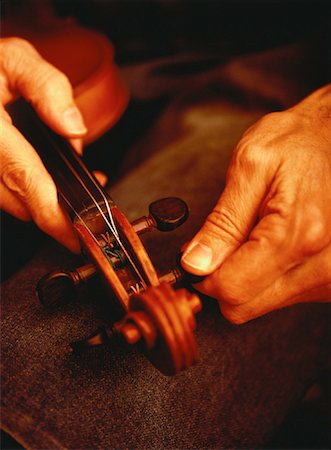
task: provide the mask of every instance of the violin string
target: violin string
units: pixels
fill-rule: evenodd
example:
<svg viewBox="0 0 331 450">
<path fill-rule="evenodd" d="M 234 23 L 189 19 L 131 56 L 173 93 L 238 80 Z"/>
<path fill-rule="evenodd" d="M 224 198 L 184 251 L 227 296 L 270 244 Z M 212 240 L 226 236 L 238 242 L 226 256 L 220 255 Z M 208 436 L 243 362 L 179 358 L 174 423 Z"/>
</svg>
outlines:
<svg viewBox="0 0 331 450">
<path fill-rule="evenodd" d="M 75 157 L 77 161 L 78 162 L 85 173 L 92 182 L 97 189 L 100 194 L 101 195 L 107 210 L 108 215 L 113 229 L 113 234 L 116 234 L 119 239 L 119 234 L 117 229 L 115 223 L 109 204 L 108 200 L 104 193 L 97 182 L 95 180 L 91 173 L 90 173 L 80 159 L 75 154 Z M 84 187 L 86 190 L 86 187 L 83 181 L 81 180 Z M 96 203 L 97 203 L 95 199 L 93 199 Z"/>
<path fill-rule="evenodd" d="M 86 229 L 89 233 L 92 238 L 96 243 L 99 247 L 100 245 L 96 237 L 82 216 L 77 211 L 72 204 L 68 199 L 62 192 L 61 195 L 63 199 L 76 215 L 82 222 L 85 226 Z M 139 278 L 142 285 L 145 290 L 147 286 L 145 282 L 138 269 L 131 259 L 126 250 L 123 246 L 122 249 L 125 253 L 130 262 Z M 140 283 L 136 283 L 137 286 Z"/>
<path fill-rule="evenodd" d="M 113 218 L 110 209 L 107 199 L 100 187 L 96 182 L 94 178 L 87 169 L 82 162 L 74 150 L 72 151 L 72 155 L 83 170 L 92 182 L 97 189 L 101 195 L 104 203 L 107 209 L 107 212 L 109 216 L 110 224 L 95 198 L 91 192 L 87 188 L 81 177 L 79 175 L 74 169 L 67 158 L 63 153 L 51 135 L 46 136 L 51 140 L 59 155 L 74 174 L 80 183 L 93 201 L 95 205 L 104 219 L 107 225 L 115 236 L 119 237 L 119 235 Z M 42 131 L 46 134 L 46 128 L 42 127 Z M 71 205 L 68 206 L 72 207 Z"/>
<path fill-rule="evenodd" d="M 78 156 L 74 152 L 73 154 L 76 160 L 84 171 L 88 176 L 98 190 L 101 195 L 107 209 L 108 214 L 111 221 L 110 223 L 96 199 L 92 193 L 87 187 L 82 179 L 62 152 L 58 151 L 59 155 L 70 168 L 72 172 L 90 197 L 93 201 L 98 210 L 103 218 L 106 224 L 113 234 L 117 242 L 126 256 L 129 262 L 133 268 L 135 272 L 145 288 L 147 287 L 144 278 L 141 274 L 139 270 L 122 243 L 118 232 L 116 228 L 115 224 L 109 205 L 107 198 L 104 194 L 101 189 L 98 185 L 95 180 L 87 170 Z M 77 215 L 81 219 L 82 219 L 81 215 L 77 213 L 70 203 L 69 205 Z M 58 147 L 54 141 L 53 142 L 56 148 Z M 88 225 L 83 221 L 86 227 Z M 90 232 L 91 234 L 91 230 L 87 227 Z"/>
<path fill-rule="evenodd" d="M 147 287 L 146 283 L 144 279 L 136 265 L 128 253 L 123 244 L 118 237 L 117 241 L 128 260 L 141 282 L 145 290 Z M 72 204 L 65 196 L 62 192 L 61 195 L 64 200 L 73 211 L 76 215 L 84 224 L 86 228 L 89 232 L 91 236 L 95 241 L 98 245 L 100 245 L 99 244 L 95 236 L 84 219 L 81 214 L 77 212 L 77 211 Z M 98 208 L 104 219 L 109 228 L 111 229 L 108 222 L 101 209 L 99 208 Z M 96 201 L 87 189 L 83 182 L 82 181 L 84 187 L 94 201 Z"/>
<path fill-rule="evenodd" d="M 78 212 L 67 197 L 62 193 L 61 192 L 61 196 L 62 198 L 72 210 L 75 214 L 82 222 L 85 226 L 86 230 L 87 229 L 91 236 L 98 245 L 99 245 L 98 241 L 96 237 L 93 233 L 91 229 L 89 227 L 87 223 L 82 216 Z"/>
<path fill-rule="evenodd" d="M 139 270 L 122 243 L 117 230 L 115 226 L 113 228 L 93 194 L 88 188 L 80 176 L 75 170 L 65 156 L 61 154 L 61 157 L 65 159 L 66 163 L 68 164 L 72 171 L 75 176 L 84 188 L 93 201 L 95 205 L 100 213 L 109 229 L 111 230 L 117 242 L 126 256 L 129 262 L 133 268 L 141 282 L 146 287 L 145 281 Z M 103 200 L 107 208 L 109 216 L 112 220 L 112 223 L 114 223 L 114 220 L 112 216 L 108 201 L 106 197 L 101 190 L 97 185 L 95 181 L 85 169 L 85 171 L 91 180 L 98 188 L 98 189 L 102 195 Z M 77 157 L 77 161 L 81 164 L 80 160 Z M 84 167 L 81 165 L 82 169 Z"/>
</svg>

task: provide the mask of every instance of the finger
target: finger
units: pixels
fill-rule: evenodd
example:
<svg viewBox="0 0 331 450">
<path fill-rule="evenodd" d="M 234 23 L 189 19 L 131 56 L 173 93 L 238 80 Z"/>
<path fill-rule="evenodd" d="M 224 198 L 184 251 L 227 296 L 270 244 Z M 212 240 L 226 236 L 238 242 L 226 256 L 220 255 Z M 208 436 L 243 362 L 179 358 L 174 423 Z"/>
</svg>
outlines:
<svg viewBox="0 0 331 450">
<path fill-rule="evenodd" d="M 83 154 L 83 143 L 82 139 L 78 139 L 79 138 L 75 139 L 69 139 L 69 141 L 72 146 L 81 157 Z"/>
<path fill-rule="evenodd" d="M 0 209 L 4 210 L 10 214 L 18 219 L 25 221 L 31 221 L 31 215 L 26 207 L 20 199 L 16 196 L 5 186 L 1 182 L 0 187 Z"/>
<path fill-rule="evenodd" d="M 12 120 L 10 116 L 7 111 L 6 111 L 1 103 L 0 104 L 0 119 L 4 120 L 9 123 L 12 123 Z"/>
<path fill-rule="evenodd" d="M 274 310 L 282 308 L 299 303 L 316 301 L 319 302 L 331 302 L 331 245 L 330 245 L 319 253 L 310 258 L 298 266 L 290 270 L 278 279 L 271 285 L 251 301 L 243 304 L 235 304 L 222 301 L 220 303 L 221 311 L 226 318 L 233 323 L 240 324 L 261 316 Z"/>
<path fill-rule="evenodd" d="M 240 305 L 235 305 L 225 302 L 220 302 L 220 308 L 223 315 L 230 322 L 238 325 L 244 323 L 262 316 L 273 311 L 287 307 L 295 304 L 309 302 L 331 302 L 331 283 L 315 288 L 293 297 L 287 297 L 283 299 L 284 289 L 288 287 L 284 280 L 280 280 L 274 284 L 271 288 L 266 290 L 263 294 L 253 301 Z"/>
<path fill-rule="evenodd" d="M 108 178 L 105 173 L 104 173 L 100 171 L 93 171 L 93 174 L 99 183 L 102 187 L 106 186 L 107 182 L 108 182 Z"/>
<path fill-rule="evenodd" d="M 261 219 L 252 232 L 247 242 L 246 242 L 225 260 L 221 267 L 208 277 L 199 287 L 203 292 L 218 299 L 222 299 L 234 304 L 242 304 L 252 300 L 286 273 L 321 251 L 330 243 L 331 233 L 325 221 L 323 208 L 319 208 L 316 200 L 314 205 L 309 208 L 309 217 L 306 213 L 306 206 L 299 201 L 292 213 L 284 214 L 272 212 Z M 275 198 L 275 204 L 280 202 Z"/>
<path fill-rule="evenodd" d="M 1 68 L 8 82 L 8 89 L 12 94 L 17 93 L 21 94 L 27 100 L 32 103 L 40 116 L 48 125 L 58 133 L 73 138 L 82 136 L 87 132 L 82 116 L 74 102 L 72 88 L 69 81 L 66 76 L 53 66 L 44 60 L 34 48 L 31 44 L 24 40 L 17 38 L 2 39 L 0 50 L 1 54 Z"/>
<path fill-rule="evenodd" d="M 257 217 L 260 205 L 265 195 L 272 167 L 267 161 L 267 154 L 255 152 L 248 153 L 245 149 L 245 140 L 242 140 L 232 159 L 227 176 L 227 181 L 225 189 L 214 209 L 207 219 L 203 226 L 187 247 L 181 261 L 184 269 L 198 275 L 203 275 L 211 273 L 235 250 L 246 240 Z"/>
<path fill-rule="evenodd" d="M 26 208 L 35 222 L 43 231 L 47 233 L 74 252 L 79 252 L 79 244 L 70 221 L 58 203 L 57 192 L 54 182 L 43 165 L 39 157 L 31 146 L 23 137 L 16 128 L 3 121 L 1 128 L 1 152 L 2 162 L 0 171 L 1 181 L 6 188 L 8 190 L 23 203 Z M 7 203 L 4 207 L 8 210 L 10 207 Z"/>
<path fill-rule="evenodd" d="M 241 323 L 269 312 L 298 302 L 331 299 L 331 244 L 327 245 L 321 250 L 308 257 L 303 257 L 300 263 L 288 253 L 286 247 L 264 245 L 261 249 L 257 242 L 253 241 L 245 244 L 234 254 L 217 270 L 196 287 L 202 292 L 219 300 L 224 314 L 230 320 L 236 323 Z M 293 249 L 293 255 L 297 255 L 301 252 Z"/>
</svg>

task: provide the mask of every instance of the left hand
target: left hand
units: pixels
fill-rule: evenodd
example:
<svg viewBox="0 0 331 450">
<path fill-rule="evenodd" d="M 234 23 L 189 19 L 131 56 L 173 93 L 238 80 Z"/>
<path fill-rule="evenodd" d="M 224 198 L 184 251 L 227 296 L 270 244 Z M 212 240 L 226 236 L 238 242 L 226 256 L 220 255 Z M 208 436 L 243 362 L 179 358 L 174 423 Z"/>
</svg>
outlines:
<svg viewBox="0 0 331 450">
<path fill-rule="evenodd" d="M 74 232 L 71 222 L 59 204 L 56 186 L 33 147 L 13 125 L 10 117 L 5 110 L 5 105 L 21 95 L 31 103 L 39 115 L 53 130 L 69 139 L 78 139 L 84 136 L 87 131 L 80 112 L 75 104 L 72 88 L 66 76 L 42 58 L 33 46 L 28 42 L 19 38 L 5 38 L 0 40 L 0 158 L 1 162 L 0 171 L 0 207 L 17 218 L 25 221 L 33 219 L 40 229 L 47 233 L 73 251 L 79 252 L 80 247 L 78 239 Z"/>
</svg>

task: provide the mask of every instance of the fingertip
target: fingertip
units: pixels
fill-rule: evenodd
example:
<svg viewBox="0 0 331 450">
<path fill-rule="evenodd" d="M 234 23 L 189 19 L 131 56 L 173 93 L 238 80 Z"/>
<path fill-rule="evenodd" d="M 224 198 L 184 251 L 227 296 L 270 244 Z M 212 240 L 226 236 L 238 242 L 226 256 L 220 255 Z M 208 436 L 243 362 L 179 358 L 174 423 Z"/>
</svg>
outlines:
<svg viewBox="0 0 331 450">
<path fill-rule="evenodd" d="M 53 221 L 48 220 L 42 228 L 48 234 L 73 253 L 78 254 L 80 253 L 80 245 L 79 240 L 75 232 L 71 221 L 68 216 L 62 208 L 58 204 L 58 211 L 56 215 L 58 217 Z"/>
<path fill-rule="evenodd" d="M 99 171 L 93 171 L 93 174 L 99 183 L 102 187 L 106 186 L 108 179 L 107 175 L 103 172 Z"/>
<path fill-rule="evenodd" d="M 78 255 L 81 251 L 81 247 L 78 239 L 77 236 L 69 236 L 69 237 L 64 243 L 63 241 L 63 245 L 67 248 L 73 253 Z"/>
<path fill-rule="evenodd" d="M 74 138 L 79 137 L 83 137 L 87 132 L 87 128 L 85 124 L 81 113 L 76 105 L 70 105 L 62 114 L 62 120 L 61 124 L 64 128 L 67 135 Z"/>
<path fill-rule="evenodd" d="M 194 242 L 194 241 L 189 244 L 184 253 L 181 259 L 181 263 L 184 269 L 191 273 L 198 275 L 205 275 L 211 272 L 212 268 L 213 258 L 213 253 L 212 249 L 208 246 L 200 242 Z"/>
<path fill-rule="evenodd" d="M 80 253 L 80 244 L 77 236 L 74 231 L 73 227 L 70 221 L 66 218 L 64 212 L 63 215 L 62 220 L 57 220 L 56 223 L 52 223 L 48 222 L 42 225 L 40 223 L 38 224 L 40 228 L 54 239 L 73 253 L 78 254 Z"/>
<path fill-rule="evenodd" d="M 77 153 L 81 156 L 83 155 L 83 142 L 81 138 L 72 138 L 68 140 Z"/>
</svg>

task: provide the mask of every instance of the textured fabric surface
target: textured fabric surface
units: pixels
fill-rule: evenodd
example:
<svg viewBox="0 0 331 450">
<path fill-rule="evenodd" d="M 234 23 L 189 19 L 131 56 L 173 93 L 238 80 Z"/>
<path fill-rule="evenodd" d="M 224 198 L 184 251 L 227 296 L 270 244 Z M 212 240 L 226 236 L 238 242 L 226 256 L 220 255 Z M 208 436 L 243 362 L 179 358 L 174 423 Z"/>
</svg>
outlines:
<svg viewBox="0 0 331 450">
<path fill-rule="evenodd" d="M 204 309 L 198 318 L 197 338 L 202 359 L 200 364 L 173 378 L 168 378 L 158 373 L 138 351 L 120 346 L 112 348 L 96 348 L 82 355 L 68 354 L 68 342 L 86 336 L 99 326 L 110 322 L 113 314 L 104 294 L 95 286 L 79 295 L 79 300 L 54 311 L 43 309 L 35 299 L 35 286 L 40 277 L 57 266 L 72 267 L 75 258 L 55 244 L 51 244 L 2 287 L 1 305 L 2 355 L 2 427 L 27 448 L 44 449 L 66 448 L 77 449 L 132 448 L 255 448 L 264 442 L 327 362 L 330 348 L 330 307 L 326 304 L 300 305 L 276 312 L 241 326 L 233 326 L 223 319 L 214 300 L 204 298 Z M 222 69 L 223 78 L 216 74 L 194 89 L 175 99 L 143 142 L 133 150 L 128 167 L 136 166 L 110 193 L 131 220 L 144 213 L 149 202 L 163 196 L 176 195 L 185 199 L 191 207 L 191 218 L 183 227 L 168 235 L 156 232 L 146 236 L 145 242 L 160 272 L 173 265 L 180 246 L 194 234 L 220 194 L 232 149 L 242 132 L 273 105 L 284 106 L 294 101 L 291 81 L 266 83 L 270 96 L 259 82 L 259 95 L 255 96 L 256 79 L 263 80 L 263 67 L 269 66 L 255 58 L 237 63 L 237 70 L 232 71 L 231 64 Z M 245 89 L 253 92 L 253 102 L 235 92 L 243 93 L 243 80 L 233 80 L 236 73 L 246 74 Z M 232 82 L 230 102 L 224 78 Z M 135 161 L 144 157 L 145 163 L 137 166 Z M 219 80 L 219 89 L 215 89 L 215 80 Z M 295 92 L 304 91 L 304 87 L 297 87 Z"/>
<path fill-rule="evenodd" d="M 3 427 L 27 448 L 117 448 L 121 447 L 152 448 L 179 448 L 208 447 L 227 448 L 254 447 L 263 443 L 275 426 L 282 420 L 285 413 L 302 394 L 324 364 L 328 351 L 327 332 L 330 322 L 328 305 L 302 305 L 278 312 L 239 327 L 232 326 L 223 319 L 213 301 L 206 302 L 204 312 L 200 314 L 197 337 L 202 359 L 199 365 L 173 378 L 162 377 L 138 352 L 117 348 L 111 349 L 99 348 L 78 357 L 67 352 L 67 343 L 84 335 L 105 321 L 106 313 L 90 298 L 67 306 L 56 312 L 45 311 L 36 302 L 34 294 L 35 283 L 53 264 L 49 263 L 49 250 L 53 254 L 60 249 L 49 248 L 7 284 L 3 293 L 2 328 L 2 374 Z"/>
</svg>

